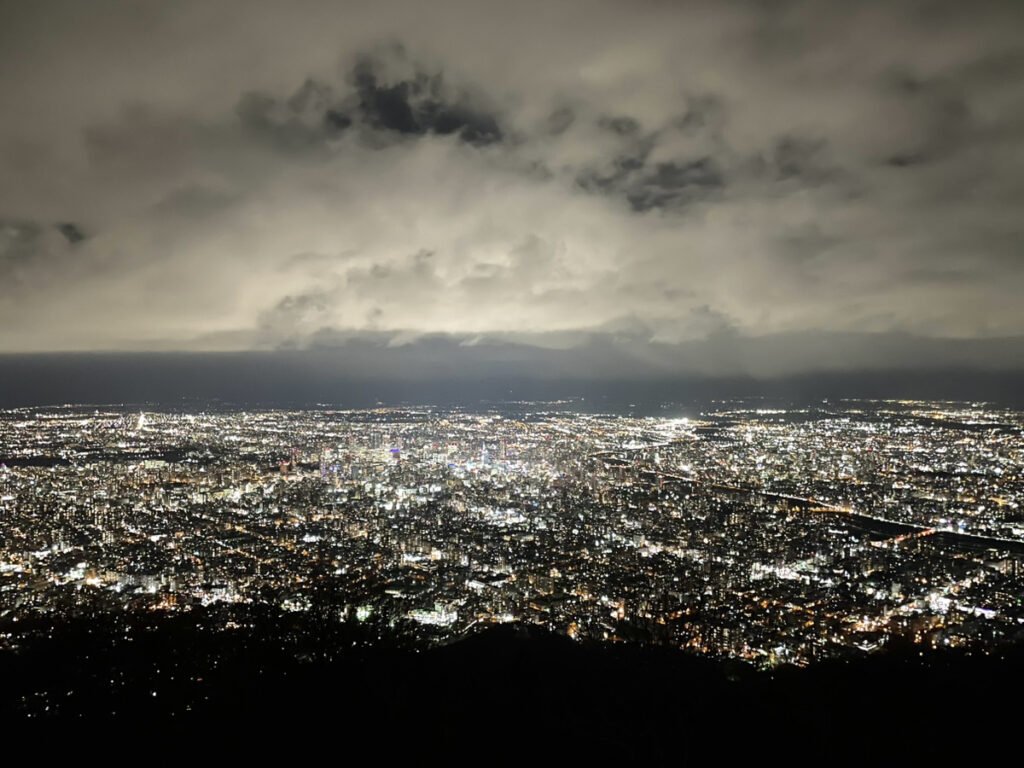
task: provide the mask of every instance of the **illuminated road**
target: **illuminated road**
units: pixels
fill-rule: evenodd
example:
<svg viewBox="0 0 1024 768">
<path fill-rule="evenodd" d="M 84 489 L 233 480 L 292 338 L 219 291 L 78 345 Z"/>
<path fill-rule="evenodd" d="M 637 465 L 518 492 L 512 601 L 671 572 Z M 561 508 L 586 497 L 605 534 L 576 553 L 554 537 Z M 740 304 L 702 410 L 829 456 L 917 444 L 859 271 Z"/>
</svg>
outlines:
<svg viewBox="0 0 1024 768">
<path fill-rule="evenodd" d="M 892 541 L 896 543 L 932 535 L 938 540 L 956 546 L 974 549 L 999 549 L 1024 554 L 1024 541 L 970 534 L 955 530 L 938 528 L 884 518 L 858 511 L 849 506 L 840 506 L 809 497 L 774 492 L 761 489 L 712 482 L 664 471 L 645 463 L 631 462 L 620 455 L 662 447 L 669 443 L 663 443 L 613 450 L 607 450 L 591 454 L 592 458 L 632 467 L 639 475 L 678 483 L 711 492 L 758 497 L 785 502 L 815 512 L 840 515 L 869 529 L 882 533 L 900 532 Z"/>
</svg>

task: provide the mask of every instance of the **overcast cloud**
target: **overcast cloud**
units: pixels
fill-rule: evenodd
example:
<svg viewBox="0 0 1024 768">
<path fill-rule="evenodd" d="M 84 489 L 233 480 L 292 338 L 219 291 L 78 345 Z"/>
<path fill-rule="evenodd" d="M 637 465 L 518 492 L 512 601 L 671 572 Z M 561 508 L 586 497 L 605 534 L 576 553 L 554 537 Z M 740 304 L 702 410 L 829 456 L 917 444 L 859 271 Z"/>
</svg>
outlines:
<svg viewBox="0 0 1024 768">
<path fill-rule="evenodd" d="M 1024 4 L 1017 2 L 355 2 L 0 2 L 0 352 L 183 350 L 397 347 L 479 349 L 536 348 L 638 361 L 655 369 L 767 373 L 820 367 L 955 364 L 1023 367 L 1024 329 Z"/>
</svg>

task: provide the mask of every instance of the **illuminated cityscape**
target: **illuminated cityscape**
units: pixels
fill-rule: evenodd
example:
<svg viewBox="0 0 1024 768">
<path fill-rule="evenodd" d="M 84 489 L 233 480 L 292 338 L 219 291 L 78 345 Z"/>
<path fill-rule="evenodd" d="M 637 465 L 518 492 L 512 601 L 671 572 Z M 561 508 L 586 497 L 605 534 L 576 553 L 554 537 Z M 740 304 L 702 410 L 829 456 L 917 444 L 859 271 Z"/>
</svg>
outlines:
<svg viewBox="0 0 1024 768">
<path fill-rule="evenodd" d="M 0 639 L 16 650 L 33 621 L 137 613 L 171 617 L 205 607 L 231 628 L 234 607 L 257 604 L 359 626 L 372 638 L 418 648 L 450 643 L 498 623 L 533 624 L 577 640 L 652 644 L 769 667 L 862 656 L 900 641 L 928 649 L 951 647 L 985 653 L 1024 636 L 1024 414 L 979 403 L 847 401 L 797 407 L 735 401 L 663 409 L 664 417 L 578 413 L 579 403 L 509 403 L 473 411 L 430 408 L 268 410 L 60 407 L 7 410 L 0 420 Z"/>
<path fill-rule="evenodd" d="M 107 759 L 186 746 L 195 761 L 219 741 L 236 764 L 280 746 L 294 763 L 303 748 L 351 759 L 465 762 L 657 765 L 876 765 L 981 763 L 1020 726 L 1009 693 L 1024 684 L 1024 7 L 1022 0 L 847 2 L 840 0 L 518 0 L 216 0 L 41 0 L 0 3 L 0 719 L 63 730 L 80 722 Z M 85 743 L 65 734 L 31 743 L 44 756 Z"/>
</svg>

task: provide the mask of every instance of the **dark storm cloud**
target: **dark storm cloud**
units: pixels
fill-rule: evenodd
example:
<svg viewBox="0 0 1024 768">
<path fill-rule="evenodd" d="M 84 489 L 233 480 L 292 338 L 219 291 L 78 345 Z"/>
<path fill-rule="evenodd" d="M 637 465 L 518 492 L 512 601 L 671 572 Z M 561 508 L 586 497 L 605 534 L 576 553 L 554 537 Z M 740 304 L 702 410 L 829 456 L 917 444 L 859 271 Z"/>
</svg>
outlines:
<svg viewBox="0 0 1024 768">
<path fill-rule="evenodd" d="M 772 375 L 778 368 L 930 366 L 949 358 L 990 368 L 1020 358 L 992 340 L 1024 337 L 1019 297 L 1024 289 L 1024 109 L 1019 84 L 1024 72 L 1020 3 L 650 2 L 568 0 L 563 3 L 239 2 L 43 2 L 0 10 L 0 338 L 0 350 L 245 350 L 324 346 L 351 356 L 361 340 L 414 368 L 432 353 L 458 367 L 474 356 L 501 367 L 494 349 L 538 350 L 580 370 L 599 372 L 601 355 L 625 365 L 619 343 L 635 349 L 640 368 Z"/>
<path fill-rule="evenodd" d="M 375 57 L 361 56 L 353 68 L 352 77 L 358 96 L 358 108 L 365 121 L 374 128 L 419 136 L 431 133 L 442 135 L 455 135 L 472 144 L 485 144 L 499 141 L 502 137 L 496 118 L 463 101 L 452 103 L 446 100 L 443 77 L 440 73 L 431 75 L 417 70 L 412 78 L 383 83 L 380 74 L 381 64 Z"/>
<path fill-rule="evenodd" d="M 74 244 L 78 243 L 85 239 L 85 235 L 80 228 L 76 224 L 69 222 L 65 222 L 56 225 L 57 230 L 66 238 L 69 243 Z"/>
<path fill-rule="evenodd" d="M 441 72 L 428 73 L 409 61 L 401 47 L 391 46 L 373 55 L 359 54 L 343 80 L 335 85 L 309 78 L 289 97 L 281 98 L 255 91 L 243 94 L 235 110 L 244 132 L 285 152 L 301 152 L 324 147 L 350 129 L 412 137 L 432 135 L 454 136 L 471 145 L 480 146 L 500 141 L 502 133 L 496 116 L 473 104 L 467 94 L 460 94 L 448 86 Z M 397 63 L 412 71 L 406 79 L 387 80 L 388 66 Z M 382 147 L 382 136 L 369 136 L 368 146 Z"/>
<path fill-rule="evenodd" d="M 706 196 L 707 192 L 723 186 L 724 180 L 712 159 L 707 157 L 683 163 L 658 163 L 647 175 L 640 178 L 627 193 L 627 197 L 634 210 L 641 211 L 683 204 L 692 199 L 700 199 Z"/>
</svg>

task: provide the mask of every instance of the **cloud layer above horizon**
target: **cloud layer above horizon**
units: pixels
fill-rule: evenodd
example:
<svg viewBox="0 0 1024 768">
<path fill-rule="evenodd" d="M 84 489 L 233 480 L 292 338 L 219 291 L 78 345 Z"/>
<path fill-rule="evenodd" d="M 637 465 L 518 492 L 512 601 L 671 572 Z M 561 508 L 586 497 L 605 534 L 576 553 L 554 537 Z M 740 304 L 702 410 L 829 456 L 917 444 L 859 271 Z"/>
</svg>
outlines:
<svg viewBox="0 0 1024 768">
<path fill-rule="evenodd" d="M 465 347 L 594 348 L 597 339 L 661 359 L 702 344 L 704 367 L 714 369 L 715 349 L 755 349 L 757 337 L 798 340 L 863 337 L 968 341 L 1024 337 L 1024 90 L 1024 5 L 1014 2 L 428 2 L 43 2 L 0 9 L 0 352 L 119 350 L 242 350 L 343 347 L 355 341 L 395 348 L 441 336 Z M 1003 364 L 1001 353 L 966 355 L 972 365 Z M 872 345 L 860 340 L 855 365 L 872 366 Z M 880 366 L 900 357 L 891 344 L 878 344 Z M 814 367 L 794 353 L 786 365 Z"/>
</svg>

